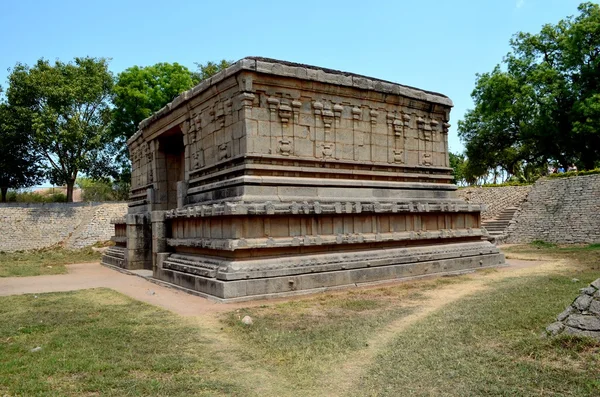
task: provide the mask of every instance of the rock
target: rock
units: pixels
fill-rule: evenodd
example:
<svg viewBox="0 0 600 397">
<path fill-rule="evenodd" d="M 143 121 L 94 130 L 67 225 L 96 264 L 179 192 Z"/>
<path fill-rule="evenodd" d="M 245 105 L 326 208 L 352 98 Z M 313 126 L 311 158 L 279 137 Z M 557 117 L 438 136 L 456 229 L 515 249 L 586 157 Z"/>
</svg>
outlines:
<svg viewBox="0 0 600 397">
<path fill-rule="evenodd" d="M 598 290 L 600 290 L 600 278 L 597 279 L 590 284 L 593 287 Z"/>
<path fill-rule="evenodd" d="M 581 288 L 580 290 L 580 294 L 584 294 L 592 296 L 596 291 L 596 288 L 589 286 L 591 287 Z"/>
<path fill-rule="evenodd" d="M 246 316 L 242 318 L 241 322 L 246 325 L 251 325 L 253 324 L 253 320 L 250 316 Z"/>
<path fill-rule="evenodd" d="M 564 328 L 565 327 L 564 324 L 558 321 L 549 325 L 546 329 L 547 334 L 554 336 L 560 333 Z"/>
<path fill-rule="evenodd" d="M 564 321 L 568 316 L 576 311 L 572 306 L 568 306 L 564 311 L 557 316 L 557 321 Z"/>
<path fill-rule="evenodd" d="M 583 336 L 592 337 L 598 339 L 600 339 L 600 332 L 596 331 L 587 331 L 575 328 L 569 327 L 565 327 L 563 332 L 566 334 L 571 335 Z"/>
<path fill-rule="evenodd" d="M 146 293 L 149 295 L 154 295 L 156 294 L 155 291 L 151 290 L 148 290 Z"/>
<path fill-rule="evenodd" d="M 588 309 L 589 312 L 596 315 L 600 315 L 600 301 L 598 300 L 593 300 L 590 305 Z"/>
<path fill-rule="evenodd" d="M 42 347 L 38 346 L 30 350 L 30 352 L 37 352 L 42 350 Z"/>
<path fill-rule="evenodd" d="M 570 327 L 591 331 L 600 331 L 600 318 L 596 316 L 576 314 L 573 314 L 568 317 L 565 324 Z"/>
<path fill-rule="evenodd" d="M 580 295 L 573 303 L 573 307 L 581 311 L 587 311 L 593 299 L 592 296 L 586 295 Z"/>
</svg>

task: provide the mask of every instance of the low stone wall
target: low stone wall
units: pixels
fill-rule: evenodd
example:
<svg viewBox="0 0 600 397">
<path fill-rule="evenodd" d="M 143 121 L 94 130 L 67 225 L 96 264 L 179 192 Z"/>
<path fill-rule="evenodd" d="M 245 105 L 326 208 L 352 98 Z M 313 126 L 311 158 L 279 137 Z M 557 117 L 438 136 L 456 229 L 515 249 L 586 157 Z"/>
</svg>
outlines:
<svg viewBox="0 0 600 397">
<path fill-rule="evenodd" d="M 117 203 L 60 203 L 42 204 L 16 203 L 0 204 L 0 251 L 10 251 L 38 249 L 60 244 L 68 248 L 79 248 L 91 245 L 96 242 L 110 240 L 115 227 L 109 222 L 111 218 L 124 216 L 127 211 L 127 203 Z"/>
<path fill-rule="evenodd" d="M 553 243 L 591 243 L 600 242 L 600 175 L 589 175 L 564 178 L 544 178 L 537 181 L 526 199 L 521 206 L 520 211 L 515 214 L 513 223 L 508 227 L 505 242 L 510 243 L 526 243 L 536 240 L 541 240 Z"/>
<path fill-rule="evenodd" d="M 526 198 L 532 187 L 533 186 L 504 186 L 502 187 L 470 187 L 457 190 L 459 197 L 466 201 L 475 204 L 486 204 L 487 208 L 482 213 L 482 220 L 492 219 L 498 216 L 505 208 L 512 207 L 518 207 L 522 201 Z"/>
</svg>

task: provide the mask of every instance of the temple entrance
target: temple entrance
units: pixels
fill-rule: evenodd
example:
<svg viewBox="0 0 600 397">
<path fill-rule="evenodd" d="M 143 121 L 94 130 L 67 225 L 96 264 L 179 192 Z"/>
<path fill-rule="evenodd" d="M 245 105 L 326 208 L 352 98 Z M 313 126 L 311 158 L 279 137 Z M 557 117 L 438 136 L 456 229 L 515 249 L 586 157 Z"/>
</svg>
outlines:
<svg viewBox="0 0 600 397">
<path fill-rule="evenodd" d="M 185 158 L 183 135 L 178 128 L 172 133 L 161 137 L 159 141 L 159 151 L 164 160 L 164 171 L 163 175 L 165 179 L 159 182 L 161 186 L 160 187 L 164 193 L 158 197 L 162 208 L 167 210 L 177 208 L 177 181 L 184 181 L 185 168 L 184 164 Z"/>
</svg>

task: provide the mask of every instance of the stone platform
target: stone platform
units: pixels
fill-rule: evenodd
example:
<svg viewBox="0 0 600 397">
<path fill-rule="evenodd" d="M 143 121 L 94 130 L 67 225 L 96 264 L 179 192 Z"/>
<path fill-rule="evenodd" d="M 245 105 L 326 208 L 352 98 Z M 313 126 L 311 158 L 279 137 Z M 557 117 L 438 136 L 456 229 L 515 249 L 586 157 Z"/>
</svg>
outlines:
<svg viewBox="0 0 600 397">
<path fill-rule="evenodd" d="M 132 188 L 128 216 L 115 226 L 120 244 L 108 253 L 105 262 L 129 269 L 151 269 L 156 279 L 227 301 L 430 274 L 452 272 L 504 264 L 504 256 L 485 239 L 487 232 L 481 228 L 480 206 L 469 204 L 457 198 L 448 161 L 448 122 L 452 101 L 443 95 L 355 74 L 261 58 L 245 58 L 184 94 L 140 124 L 140 129 L 128 142 L 132 160 Z"/>
</svg>

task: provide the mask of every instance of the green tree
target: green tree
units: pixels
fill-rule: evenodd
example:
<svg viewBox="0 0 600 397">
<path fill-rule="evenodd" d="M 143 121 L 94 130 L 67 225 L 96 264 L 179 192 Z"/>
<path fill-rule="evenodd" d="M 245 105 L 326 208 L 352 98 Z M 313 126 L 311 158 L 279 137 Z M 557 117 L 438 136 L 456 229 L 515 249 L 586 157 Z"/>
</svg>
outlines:
<svg viewBox="0 0 600 397">
<path fill-rule="evenodd" d="M 113 104 L 114 105 L 112 131 L 115 137 L 125 140 L 132 136 L 137 131 L 138 125 L 142 120 L 150 116 L 170 102 L 178 95 L 194 86 L 194 74 L 187 68 L 177 63 L 159 63 L 145 67 L 133 66 L 123 71 L 117 77 L 114 89 Z"/>
<path fill-rule="evenodd" d="M 19 109 L 11 106 L 6 103 L 0 103 L 0 183 L 1 201 L 6 202 L 8 189 L 17 189 L 32 186 L 41 181 L 42 177 L 42 173 L 40 167 L 40 157 L 39 153 L 36 149 L 32 138 L 30 125 L 27 124 L 31 118 L 28 115 L 26 109 Z"/>
<path fill-rule="evenodd" d="M 112 148 L 117 160 L 112 175 L 119 185 L 124 187 L 130 183 L 131 166 L 129 161 L 126 140 L 137 131 L 139 123 L 163 107 L 184 91 L 193 87 L 196 82 L 194 73 L 184 66 L 177 63 L 158 63 L 154 65 L 145 67 L 135 66 L 126 69 L 117 76 L 112 100 L 113 104 L 113 121 L 111 127 L 111 131 L 113 138 Z"/>
<path fill-rule="evenodd" d="M 186 67 L 177 63 L 160 63 L 146 67 L 134 66 L 125 70 L 118 75 L 114 90 L 113 103 L 113 122 L 111 128 L 113 136 L 113 148 L 118 160 L 118 168 L 112 175 L 121 186 L 128 184 L 130 179 L 130 168 L 126 140 L 137 131 L 139 123 L 166 105 L 183 92 L 190 89 L 201 81 L 212 76 L 230 65 L 230 61 L 223 60 L 218 63 L 210 62 L 203 64 L 196 63 L 199 71 L 193 72 Z"/>
<path fill-rule="evenodd" d="M 222 70 L 223 70 L 232 65 L 234 61 L 223 59 L 217 63 L 210 61 L 204 64 L 199 63 L 195 63 L 197 67 L 197 71 L 195 75 L 196 80 L 199 82 L 211 77 Z"/>
<path fill-rule="evenodd" d="M 97 202 L 121 200 L 127 200 L 127 192 L 123 192 L 115 182 L 108 178 L 102 179 L 94 179 L 87 177 L 78 177 L 76 183 L 76 184 L 82 191 L 82 197 L 83 201 L 93 202 Z"/>
<path fill-rule="evenodd" d="M 466 160 L 464 154 L 455 154 L 450 151 L 449 156 L 450 167 L 453 169 L 453 178 L 454 176 L 453 184 L 463 184 L 465 181 L 464 172 L 465 162 Z"/>
<path fill-rule="evenodd" d="M 69 64 L 57 60 L 53 65 L 41 58 L 33 67 L 18 63 L 10 72 L 7 96 L 9 104 L 22 111 L 30 113 L 31 129 L 36 145 L 44 159 L 47 169 L 46 174 L 52 183 L 67 185 L 67 201 L 72 202 L 75 181 L 80 171 L 92 176 L 102 174 L 109 168 L 110 158 L 106 151 L 110 138 L 109 127 L 111 119 L 109 99 L 112 93 L 113 77 L 108 70 L 108 61 L 103 58 L 76 58 Z"/>
<path fill-rule="evenodd" d="M 465 144 L 467 157 L 472 166 L 479 169 L 500 167 L 514 176 L 524 164 L 539 167 L 551 160 L 557 161 L 565 168 L 572 162 L 579 163 L 581 168 L 593 168 L 600 158 L 600 6 L 592 3 L 584 3 L 579 6 L 579 16 L 566 18 L 555 25 L 546 24 L 538 34 L 517 33 L 510 42 L 512 50 L 503 60 L 503 68 L 499 65 L 491 72 L 478 75 L 472 97 L 476 107 L 467 112 L 464 119 L 458 122 L 459 135 Z"/>
</svg>

